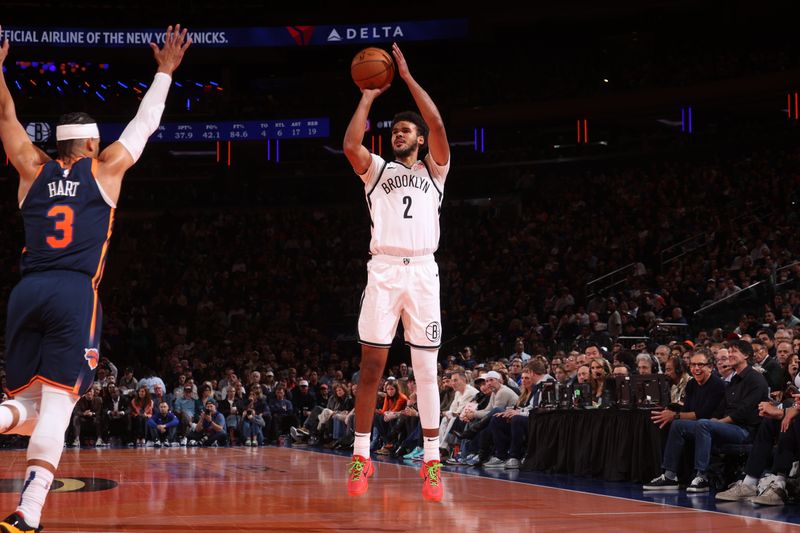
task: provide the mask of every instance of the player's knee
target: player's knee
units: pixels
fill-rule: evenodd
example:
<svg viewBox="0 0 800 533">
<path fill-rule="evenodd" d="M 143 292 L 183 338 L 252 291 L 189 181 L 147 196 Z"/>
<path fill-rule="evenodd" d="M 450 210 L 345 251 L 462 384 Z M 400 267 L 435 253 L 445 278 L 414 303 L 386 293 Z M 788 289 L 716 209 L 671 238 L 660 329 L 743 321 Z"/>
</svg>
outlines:
<svg viewBox="0 0 800 533">
<path fill-rule="evenodd" d="M 0 405 L 0 409 L 5 410 L 4 417 L 7 422 L 0 429 L 0 433 L 11 434 L 30 435 L 31 425 L 35 426 L 38 416 L 35 402 L 31 400 L 27 400 L 23 398 L 8 400 Z"/>
<path fill-rule="evenodd" d="M 377 382 L 380 378 L 383 372 L 384 368 L 383 362 L 364 360 L 363 359 L 359 367 L 360 373 L 360 384 L 365 384 Z"/>
</svg>

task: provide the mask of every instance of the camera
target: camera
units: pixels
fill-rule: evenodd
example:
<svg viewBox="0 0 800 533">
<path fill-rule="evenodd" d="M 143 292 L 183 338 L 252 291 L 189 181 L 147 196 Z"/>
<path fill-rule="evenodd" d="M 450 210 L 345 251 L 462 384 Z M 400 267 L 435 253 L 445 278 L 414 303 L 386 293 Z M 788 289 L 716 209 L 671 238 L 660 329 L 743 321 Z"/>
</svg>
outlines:
<svg viewBox="0 0 800 533">
<path fill-rule="evenodd" d="M 205 408 L 204 411 L 204 412 L 206 415 L 210 415 L 211 414 L 211 410 L 209 408 Z"/>
</svg>

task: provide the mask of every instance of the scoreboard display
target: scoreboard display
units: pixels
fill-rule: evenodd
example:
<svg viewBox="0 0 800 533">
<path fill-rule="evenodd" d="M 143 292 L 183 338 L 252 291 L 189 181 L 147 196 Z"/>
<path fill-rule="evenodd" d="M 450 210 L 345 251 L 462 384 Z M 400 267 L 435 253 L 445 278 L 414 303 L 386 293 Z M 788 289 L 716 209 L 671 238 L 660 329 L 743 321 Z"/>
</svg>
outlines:
<svg viewBox="0 0 800 533">
<path fill-rule="evenodd" d="M 258 141 L 274 139 L 290 139 L 327 138 L 330 133 L 330 120 L 326 117 L 319 118 L 296 118 L 277 120 L 182 122 L 163 123 L 150 138 L 149 142 L 194 142 L 217 141 Z M 55 132 L 54 125 L 42 122 L 33 122 L 26 125 L 26 130 L 33 143 L 46 143 Z M 102 142 L 112 142 L 119 138 L 127 123 L 100 123 L 98 125 Z"/>
</svg>

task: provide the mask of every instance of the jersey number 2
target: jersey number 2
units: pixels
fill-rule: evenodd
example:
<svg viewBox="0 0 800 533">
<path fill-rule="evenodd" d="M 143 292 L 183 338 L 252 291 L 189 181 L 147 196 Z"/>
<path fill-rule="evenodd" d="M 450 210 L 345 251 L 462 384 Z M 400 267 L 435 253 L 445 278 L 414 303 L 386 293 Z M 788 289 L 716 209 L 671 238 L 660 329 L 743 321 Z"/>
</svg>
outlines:
<svg viewBox="0 0 800 533">
<path fill-rule="evenodd" d="M 406 204 L 406 209 L 405 209 L 403 218 L 405 219 L 409 219 L 414 218 L 409 213 L 412 203 L 412 198 L 409 196 L 404 196 L 402 201 L 405 206 Z"/>
<path fill-rule="evenodd" d="M 48 236 L 46 240 L 47 244 L 52 248 L 58 249 L 62 249 L 68 246 L 73 241 L 73 231 L 74 211 L 70 206 L 60 205 L 51 208 L 47 213 L 48 218 L 55 218 L 55 231 L 61 233 L 61 237 L 52 236 Z"/>
</svg>

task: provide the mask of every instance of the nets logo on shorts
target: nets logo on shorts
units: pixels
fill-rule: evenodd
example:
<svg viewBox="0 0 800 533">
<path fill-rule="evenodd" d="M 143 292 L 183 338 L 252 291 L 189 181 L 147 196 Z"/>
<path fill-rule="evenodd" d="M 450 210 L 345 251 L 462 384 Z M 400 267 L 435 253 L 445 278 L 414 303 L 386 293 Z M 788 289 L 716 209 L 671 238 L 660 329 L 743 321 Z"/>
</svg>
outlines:
<svg viewBox="0 0 800 533">
<path fill-rule="evenodd" d="M 425 328 L 426 336 L 431 342 L 439 342 L 441 335 L 441 326 L 439 322 L 432 322 Z"/>
<path fill-rule="evenodd" d="M 97 368 L 99 360 L 99 353 L 97 349 L 93 348 L 88 348 L 90 349 L 85 349 L 85 353 L 84 358 L 86 359 L 91 370 L 95 370 Z"/>
</svg>

